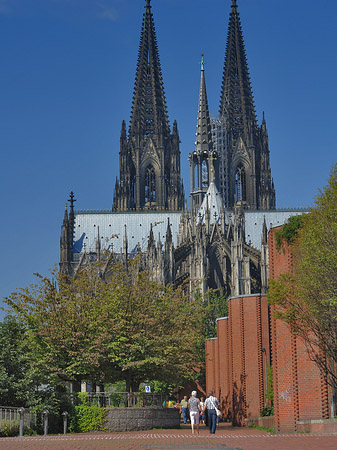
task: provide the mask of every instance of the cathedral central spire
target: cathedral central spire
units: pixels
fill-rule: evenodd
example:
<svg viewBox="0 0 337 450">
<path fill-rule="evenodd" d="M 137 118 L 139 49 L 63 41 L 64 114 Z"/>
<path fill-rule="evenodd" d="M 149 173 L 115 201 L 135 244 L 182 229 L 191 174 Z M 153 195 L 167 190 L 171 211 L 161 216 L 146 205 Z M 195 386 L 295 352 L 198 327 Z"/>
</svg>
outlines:
<svg viewBox="0 0 337 450">
<path fill-rule="evenodd" d="M 189 161 L 191 172 L 191 196 L 193 204 L 191 208 L 200 207 L 204 196 L 211 181 L 213 181 L 213 166 L 214 156 L 212 151 L 213 147 L 209 110 L 206 87 L 205 74 L 205 66 L 204 55 L 202 52 L 200 61 L 201 70 L 198 111 L 195 148 L 194 152 L 189 154 Z"/>
</svg>

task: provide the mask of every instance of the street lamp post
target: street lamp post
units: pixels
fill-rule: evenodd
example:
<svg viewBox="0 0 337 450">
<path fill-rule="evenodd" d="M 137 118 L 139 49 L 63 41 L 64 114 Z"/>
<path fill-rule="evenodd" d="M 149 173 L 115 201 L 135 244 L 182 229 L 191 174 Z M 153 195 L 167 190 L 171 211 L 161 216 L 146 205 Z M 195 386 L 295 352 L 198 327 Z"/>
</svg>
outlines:
<svg viewBox="0 0 337 450">
<path fill-rule="evenodd" d="M 62 413 L 63 419 L 63 432 L 65 436 L 67 433 L 67 425 L 68 413 L 69 412 L 65 411 Z"/>
<path fill-rule="evenodd" d="M 44 434 L 45 436 L 48 435 L 48 421 L 49 411 L 48 409 L 44 409 L 42 412 L 44 427 Z"/>
<path fill-rule="evenodd" d="M 24 433 L 24 418 L 25 408 L 22 407 L 18 409 L 19 414 L 20 414 L 19 431 L 19 436 L 22 437 Z"/>
</svg>

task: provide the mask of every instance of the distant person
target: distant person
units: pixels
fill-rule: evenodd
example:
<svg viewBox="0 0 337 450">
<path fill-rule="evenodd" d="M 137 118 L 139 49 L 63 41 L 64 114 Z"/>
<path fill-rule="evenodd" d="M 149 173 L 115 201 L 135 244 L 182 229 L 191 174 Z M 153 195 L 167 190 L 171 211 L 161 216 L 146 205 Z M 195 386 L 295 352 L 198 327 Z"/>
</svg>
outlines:
<svg viewBox="0 0 337 450">
<path fill-rule="evenodd" d="M 216 429 L 217 419 L 216 408 L 217 410 L 219 406 L 219 402 L 217 398 L 213 396 L 213 391 L 209 391 L 208 396 L 206 399 L 204 408 L 203 412 L 205 412 L 206 408 L 207 408 L 208 421 L 210 433 L 214 434 Z"/>
<path fill-rule="evenodd" d="M 186 425 L 189 417 L 188 400 L 186 394 L 181 401 L 180 403 L 182 412 L 183 420 L 183 421 Z"/>
<path fill-rule="evenodd" d="M 168 408 L 173 408 L 174 406 L 173 402 L 171 401 L 173 400 L 169 400 L 165 402 L 165 407 Z"/>
<path fill-rule="evenodd" d="M 180 415 L 182 411 L 182 410 L 181 406 L 179 402 L 179 398 L 178 401 L 174 404 L 174 408 L 179 410 Z"/>
<path fill-rule="evenodd" d="M 205 400 L 203 396 L 200 399 L 200 423 L 206 424 L 205 423 L 205 413 L 203 413 L 204 408 L 205 404 Z"/>
<path fill-rule="evenodd" d="M 197 396 L 197 392 L 196 391 L 192 391 L 191 396 L 188 402 L 188 404 L 190 419 L 191 424 L 192 434 L 194 434 L 194 425 L 196 425 L 197 434 L 199 434 L 199 424 L 200 406 L 200 402 L 198 398 L 195 396 Z"/>
</svg>

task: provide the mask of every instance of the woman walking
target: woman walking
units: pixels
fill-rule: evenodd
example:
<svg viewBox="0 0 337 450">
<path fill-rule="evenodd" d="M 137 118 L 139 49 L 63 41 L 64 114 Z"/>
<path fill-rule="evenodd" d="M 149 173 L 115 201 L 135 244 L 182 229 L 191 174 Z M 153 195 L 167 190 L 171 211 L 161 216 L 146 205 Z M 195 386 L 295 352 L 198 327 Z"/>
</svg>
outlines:
<svg viewBox="0 0 337 450">
<path fill-rule="evenodd" d="M 194 425 L 196 425 L 197 434 L 199 434 L 199 424 L 200 406 L 200 402 L 198 398 L 196 397 L 197 393 L 196 391 L 192 391 L 191 396 L 188 402 L 188 406 L 190 415 L 190 420 L 191 424 L 192 434 L 194 434 Z"/>
</svg>

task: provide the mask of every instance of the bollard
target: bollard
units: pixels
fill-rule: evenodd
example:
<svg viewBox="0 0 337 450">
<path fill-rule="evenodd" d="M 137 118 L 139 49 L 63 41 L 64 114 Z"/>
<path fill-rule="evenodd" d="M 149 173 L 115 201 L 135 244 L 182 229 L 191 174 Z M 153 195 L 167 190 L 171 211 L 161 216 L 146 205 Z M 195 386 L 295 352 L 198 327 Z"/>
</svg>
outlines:
<svg viewBox="0 0 337 450">
<path fill-rule="evenodd" d="M 19 431 L 19 436 L 22 437 L 24 433 L 24 418 L 25 408 L 22 407 L 18 409 L 19 414 L 20 414 Z"/>
<path fill-rule="evenodd" d="M 69 412 L 65 411 L 62 413 L 63 419 L 63 432 L 65 436 L 67 433 L 67 427 L 68 413 Z"/>
<path fill-rule="evenodd" d="M 48 419 L 49 411 L 46 409 L 45 408 L 42 412 L 44 427 L 44 434 L 45 436 L 48 435 Z"/>
</svg>

